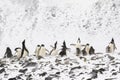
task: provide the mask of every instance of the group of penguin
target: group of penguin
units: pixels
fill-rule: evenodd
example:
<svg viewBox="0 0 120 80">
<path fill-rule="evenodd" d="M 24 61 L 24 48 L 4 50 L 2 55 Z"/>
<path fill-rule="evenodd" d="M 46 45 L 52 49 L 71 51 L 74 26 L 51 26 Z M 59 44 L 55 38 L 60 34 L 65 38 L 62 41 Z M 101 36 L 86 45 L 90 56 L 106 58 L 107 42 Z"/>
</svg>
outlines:
<svg viewBox="0 0 120 80">
<path fill-rule="evenodd" d="M 71 48 L 67 48 L 66 43 L 67 42 L 63 41 L 63 45 L 62 46 L 61 45 L 62 49 L 57 49 L 57 40 L 54 45 L 53 47 L 51 44 L 52 50 L 50 52 L 46 49 L 44 44 L 38 45 L 37 46 L 35 50 L 35 57 L 36 55 L 37 59 L 44 58 L 47 54 L 48 51 L 49 55 L 55 56 L 60 55 L 62 57 L 67 55 L 67 51 L 71 50 L 69 49 Z M 81 42 L 80 38 L 79 37 L 76 44 L 70 44 L 70 45 L 75 47 L 76 49 L 76 53 L 75 51 L 76 55 L 77 56 L 81 56 L 81 55 L 85 56 L 86 55 L 90 55 L 95 54 L 95 48 L 94 50 L 93 46 L 91 46 L 87 43 L 86 45 L 82 45 Z M 25 43 L 25 39 L 22 43 L 22 48 L 19 47 L 15 48 L 15 51 L 17 59 L 20 60 L 22 58 L 24 58 L 29 55 L 29 53 L 28 48 L 27 50 Z M 114 44 L 114 40 L 113 37 L 111 41 L 106 48 L 106 53 L 112 53 L 116 50 L 114 49 L 117 49 L 115 43 Z M 11 58 L 13 56 L 12 53 L 11 49 L 10 49 L 8 46 L 4 55 L 4 58 Z"/>
</svg>

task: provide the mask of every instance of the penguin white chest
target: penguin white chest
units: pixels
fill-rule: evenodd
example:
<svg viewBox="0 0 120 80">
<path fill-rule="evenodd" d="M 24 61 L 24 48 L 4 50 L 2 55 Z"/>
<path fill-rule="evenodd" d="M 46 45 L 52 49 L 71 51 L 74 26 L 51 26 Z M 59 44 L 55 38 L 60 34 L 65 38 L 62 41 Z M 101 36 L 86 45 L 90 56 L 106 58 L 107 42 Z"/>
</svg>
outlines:
<svg viewBox="0 0 120 80">
<path fill-rule="evenodd" d="M 38 58 L 40 47 L 37 47 L 35 51 L 35 54 Z"/>
<path fill-rule="evenodd" d="M 45 57 L 46 55 L 46 49 L 43 47 L 42 46 L 39 52 L 39 56 Z"/>
<path fill-rule="evenodd" d="M 28 54 L 29 53 L 25 50 L 24 49 L 23 56 L 21 57 L 25 58 Z"/>
<path fill-rule="evenodd" d="M 17 58 L 20 58 L 21 56 L 21 54 L 22 50 L 20 49 L 19 48 L 16 52 Z"/>
<path fill-rule="evenodd" d="M 54 49 L 51 54 L 53 56 L 57 55 L 58 54 L 58 50 Z"/>
<path fill-rule="evenodd" d="M 81 49 L 81 47 L 80 43 L 77 43 L 75 47 Z"/>
<path fill-rule="evenodd" d="M 114 44 L 109 43 L 111 44 L 109 44 L 111 54 L 113 51 L 114 53 Z"/>
<path fill-rule="evenodd" d="M 88 55 L 89 53 L 90 47 L 88 46 L 86 46 L 85 50 Z"/>
</svg>

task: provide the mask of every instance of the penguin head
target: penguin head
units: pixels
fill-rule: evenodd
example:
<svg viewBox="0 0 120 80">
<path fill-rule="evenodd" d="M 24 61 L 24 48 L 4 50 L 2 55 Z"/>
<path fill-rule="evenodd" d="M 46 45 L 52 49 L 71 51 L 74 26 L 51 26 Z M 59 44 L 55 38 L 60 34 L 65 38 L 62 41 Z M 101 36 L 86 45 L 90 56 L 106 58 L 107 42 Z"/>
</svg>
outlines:
<svg viewBox="0 0 120 80">
<path fill-rule="evenodd" d="M 89 46 L 89 43 L 87 43 L 86 46 Z"/>
<path fill-rule="evenodd" d="M 10 50 L 9 46 L 8 48 L 7 46 L 6 50 Z"/>
<path fill-rule="evenodd" d="M 80 38 L 78 38 L 77 43 L 80 43 L 81 42 Z"/>
<path fill-rule="evenodd" d="M 15 50 L 16 52 L 22 49 L 19 47 L 17 48 L 15 48 Z"/>
<path fill-rule="evenodd" d="M 114 43 L 114 40 L 113 37 L 110 43 Z"/>
<path fill-rule="evenodd" d="M 37 45 L 37 47 L 40 47 L 40 45 Z"/>
<path fill-rule="evenodd" d="M 44 47 L 44 44 L 41 44 L 41 47 Z"/>
<path fill-rule="evenodd" d="M 66 47 L 66 43 L 64 39 L 62 47 Z"/>
</svg>

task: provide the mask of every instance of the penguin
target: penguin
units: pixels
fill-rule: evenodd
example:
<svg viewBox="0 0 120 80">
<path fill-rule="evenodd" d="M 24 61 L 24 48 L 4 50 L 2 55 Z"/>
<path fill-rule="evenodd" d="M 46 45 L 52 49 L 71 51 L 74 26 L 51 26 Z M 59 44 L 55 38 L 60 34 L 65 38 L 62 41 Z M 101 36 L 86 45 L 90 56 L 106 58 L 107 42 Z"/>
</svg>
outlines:
<svg viewBox="0 0 120 80">
<path fill-rule="evenodd" d="M 7 46 L 6 51 L 4 55 L 4 58 L 11 58 L 13 56 L 12 53 L 11 49 L 8 47 Z"/>
<path fill-rule="evenodd" d="M 95 54 L 95 48 L 94 50 L 93 46 L 91 46 L 89 52 L 90 55 Z"/>
<path fill-rule="evenodd" d="M 83 56 L 87 55 L 87 53 L 85 49 L 85 47 L 82 51 Z"/>
<path fill-rule="evenodd" d="M 62 49 L 59 54 L 61 57 L 66 56 L 66 51 L 68 48 L 66 46 L 66 42 L 64 40 L 62 47 Z"/>
<path fill-rule="evenodd" d="M 85 50 L 88 55 L 89 53 L 90 47 L 88 43 L 87 43 L 85 47 Z"/>
<path fill-rule="evenodd" d="M 25 44 L 25 39 L 22 43 L 22 48 L 21 57 L 20 58 L 22 58 L 22 57 L 25 58 L 29 53 L 29 52 L 26 47 Z"/>
<path fill-rule="evenodd" d="M 57 40 L 54 45 L 54 47 L 50 46 L 53 48 L 50 52 L 50 55 L 54 56 L 58 54 L 57 45 Z"/>
<path fill-rule="evenodd" d="M 40 45 L 37 45 L 35 52 L 35 56 L 38 57 L 39 56 L 39 52 L 41 47 Z"/>
<path fill-rule="evenodd" d="M 77 43 L 75 46 L 76 50 L 76 56 L 79 56 L 81 52 L 81 46 L 80 42 L 81 44 L 80 38 L 78 38 Z"/>
<path fill-rule="evenodd" d="M 44 44 L 41 44 L 41 47 L 39 51 L 39 55 L 37 56 L 44 57 L 46 56 L 46 53 L 47 49 L 46 49 Z"/>
<path fill-rule="evenodd" d="M 115 50 L 116 48 L 117 50 L 113 37 L 111 41 L 109 44 L 106 48 L 106 53 L 113 53 Z"/>
<path fill-rule="evenodd" d="M 88 55 L 90 51 L 90 45 L 87 43 L 85 46 L 85 47 L 82 51 L 83 56 Z"/>
<path fill-rule="evenodd" d="M 17 55 L 17 59 L 20 59 L 22 50 L 19 46 L 18 48 L 15 48 L 15 52 L 16 50 L 15 54 Z"/>
</svg>

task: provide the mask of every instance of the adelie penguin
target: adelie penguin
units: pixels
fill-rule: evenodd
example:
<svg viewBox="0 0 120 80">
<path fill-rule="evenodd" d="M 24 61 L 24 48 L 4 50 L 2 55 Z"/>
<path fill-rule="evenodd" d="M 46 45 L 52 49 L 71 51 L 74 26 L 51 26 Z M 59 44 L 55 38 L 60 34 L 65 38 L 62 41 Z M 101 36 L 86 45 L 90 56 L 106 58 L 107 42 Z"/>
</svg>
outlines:
<svg viewBox="0 0 120 80">
<path fill-rule="evenodd" d="M 42 47 L 39 45 L 38 44 L 35 51 L 35 55 L 38 59 L 40 48 Z"/>
<path fill-rule="evenodd" d="M 66 52 L 68 48 L 67 49 L 66 42 L 64 40 L 62 47 L 62 48 L 59 54 L 61 57 L 66 56 Z"/>
<path fill-rule="evenodd" d="M 57 45 L 57 40 L 54 45 L 54 47 L 52 46 L 50 47 L 54 48 L 50 51 L 50 55 L 55 56 L 58 54 Z"/>
<path fill-rule="evenodd" d="M 19 46 L 18 48 L 15 48 L 16 53 L 15 51 L 15 53 L 17 57 L 17 59 L 20 59 L 22 50 Z"/>
<path fill-rule="evenodd" d="M 44 43 L 43 45 L 42 43 L 39 51 L 39 55 L 37 56 L 41 57 L 45 57 L 47 53 L 45 52 L 48 51 L 45 47 Z"/>
<path fill-rule="evenodd" d="M 95 49 L 87 43 L 85 46 L 85 47 L 82 51 L 83 55 L 85 56 L 86 55 L 90 55 L 95 54 Z"/>
<path fill-rule="evenodd" d="M 113 37 L 111 41 L 109 44 L 106 48 L 106 53 L 113 53 L 115 50 L 116 48 L 117 50 Z"/>
<path fill-rule="evenodd" d="M 15 49 L 17 56 L 18 59 L 22 58 L 26 58 L 24 57 L 28 56 L 29 52 L 26 47 L 25 44 L 25 39 L 22 43 L 22 50 L 21 48 L 17 48 Z"/>
<path fill-rule="evenodd" d="M 76 56 L 79 56 L 81 52 L 81 42 L 79 37 L 76 44 L 71 44 L 69 45 L 75 46 L 76 50 Z"/>
<path fill-rule="evenodd" d="M 11 49 L 8 47 L 7 46 L 6 51 L 4 55 L 4 58 L 11 58 L 13 56 L 12 53 Z"/>
</svg>

